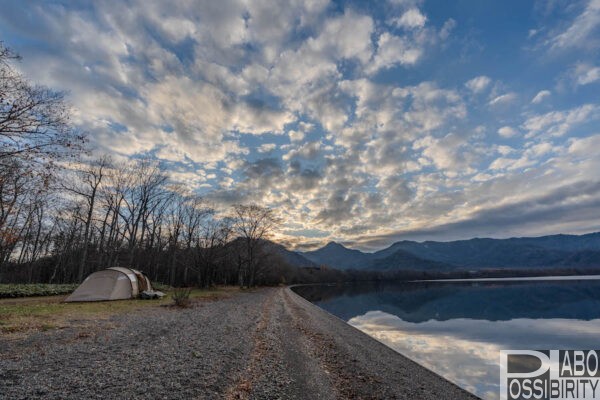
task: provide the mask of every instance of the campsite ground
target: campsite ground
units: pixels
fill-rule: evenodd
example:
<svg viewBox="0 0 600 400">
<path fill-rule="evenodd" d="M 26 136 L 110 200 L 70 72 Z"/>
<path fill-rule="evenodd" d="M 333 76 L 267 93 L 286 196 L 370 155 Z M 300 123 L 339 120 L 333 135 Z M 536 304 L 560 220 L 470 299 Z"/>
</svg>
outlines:
<svg viewBox="0 0 600 400">
<path fill-rule="evenodd" d="M 209 295 L 198 293 L 192 307 L 185 309 L 163 307 L 151 302 L 108 302 L 85 305 L 59 304 L 59 298 L 48 299 L 0 301 L 0 315 L 6 315 L 6 310 L 29 310 L 28 322 L 49 319 L 62 328 L 8 330 L 0 334 L 0 398 L 200 398 L 257 399 L 274 398 L 297 399 L 367 398 L 454 399 L 474 397 L 304 300 L 286 288 L 267 288 L 249 291 L 221 290 Z M 10 314 L 9 323 L 19 325 L 20 317 Z M 39 306 L 39 314 L 31 311 Z"/>
<path fill-rule="evenodd" d="M 95 325 L 100 321 L 106 321 L 119 314 L 137 312 L 149 307 L 167 306 L 173 303 L 168 296 L 158 300 L 125 300 L 102 302 L 64 303 L 65 295 L 58 295 L 54 296 L 43 296 L 8 298 L 0 299 L 0 338 L 9 339 L 16 339 L 25 337 L 39 331 L 46 331 L 79 328 L 84 328 Z M 238 287 L 220 287 L 212 289 L 194 289 L 189 297 L 193 300 L 208 300 L 226 297 L 238 291 Z"/>
</svg>

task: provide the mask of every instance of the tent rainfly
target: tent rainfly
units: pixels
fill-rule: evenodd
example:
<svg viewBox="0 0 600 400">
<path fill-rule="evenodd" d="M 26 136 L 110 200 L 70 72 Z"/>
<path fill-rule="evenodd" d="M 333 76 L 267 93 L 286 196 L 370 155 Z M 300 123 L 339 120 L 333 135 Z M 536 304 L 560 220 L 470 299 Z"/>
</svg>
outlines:
<svg viewBox="0 0 600 400">
<path fill-rule="evenodd" d="M 70 302 L 100 301 L 111 300 L 129 299 L 137 297 L 142 291 L 152 291 L 150 280 L 141 272 L 130 268 L 113 267 L 107 269 L 95 272 L 89 275 L 82 283 L 65 301 Z"/>
</svg>

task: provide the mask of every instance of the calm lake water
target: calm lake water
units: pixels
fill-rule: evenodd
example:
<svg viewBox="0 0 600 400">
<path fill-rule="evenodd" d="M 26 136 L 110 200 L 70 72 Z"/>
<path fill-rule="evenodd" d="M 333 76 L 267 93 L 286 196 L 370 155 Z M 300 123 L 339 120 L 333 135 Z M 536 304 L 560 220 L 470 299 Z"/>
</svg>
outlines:
<svg viewBox="0 0 600 400">
<path fill-rule="evenodd" d="M 403 283 L 378 283 L 332 286 L 306 286 L 294 288 L 296 292 L 320 307 L 417 362 L 484 399 L 499 399 L 499 365 L 500 349 L 600 349 L 600 276 L 573 279 L 555 278 L 547 280 L 446 281 Z"/>
</svg>

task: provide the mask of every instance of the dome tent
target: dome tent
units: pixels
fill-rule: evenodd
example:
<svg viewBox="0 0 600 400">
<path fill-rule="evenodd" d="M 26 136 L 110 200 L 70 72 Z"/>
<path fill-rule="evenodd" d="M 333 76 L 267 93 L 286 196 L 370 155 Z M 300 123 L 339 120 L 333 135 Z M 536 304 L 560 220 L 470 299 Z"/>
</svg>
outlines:
<svg viewBox="0 0 600 400">
<path fill-rule="evenodd" d="M 112 300 L 129 299 L 137 297 L 142 291 L 151 291 L 152 289 L 149 279 L 142 272 L 129 268 L 114 267 L 95 272 L 89 275 L 81 284 L 64 302 L 74 302 L 97 301 Z"/>
</svg>

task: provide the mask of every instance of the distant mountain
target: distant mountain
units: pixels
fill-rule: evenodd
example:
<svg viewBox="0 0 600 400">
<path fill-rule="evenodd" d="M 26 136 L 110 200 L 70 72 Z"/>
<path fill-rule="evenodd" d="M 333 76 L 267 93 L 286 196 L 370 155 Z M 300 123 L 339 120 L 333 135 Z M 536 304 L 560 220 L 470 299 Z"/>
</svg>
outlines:
<svg viewBox="0 0 600 400">
<path fill-rule="evenodd" d="M 423 242 L 405 241 L 397 242 L 387 248 L 374 253 L 364 253 L 357 250 L 348 249 L 337 243 L 330 243 L 321 249 L 303 254 L 306 258 L 316 263 L 342 269 L 354 268 L 359 269 L 396 270 L 402 269 L 425 270 L 473 269 L 494 268 L 583 268 L 600 267 L 600 232 L 583 235 L 553 235 L 549 236 L 502 239 L 475 239 L 446 242 L 429 241 Z"/>
<path fill-rule="evenodd" d="M 402 251 L 410 253 L 418 257 L 438 262 L 469 268 L 485 267 L 494 268 L 523 267 L 541 267 L 553 265 L 568 257 L 570 253 L 564 251 L 532 245 L 527 242 L 519 242 L 511 239 L 507 240 L 483 239 L 473 239 L 464 241 L 448 242 L 425 242 L 421 243 L 404 241 L 391 245 L 393 252 Z M 391 249 L 386 249 L 386 254 Z"/>
<path fill-rule="evenodd" d="M 368 265 L 368 269 L 381 270 L 396 270 L 401 269 L 405 270 L 414 269 L 436 271 L 444 271 L 458 268 L 453 265 L 441 262 L 421 258 L 403 250 L 399 250 L 383 258 L 377 258 L 370 256 L 373 258 Z"/>
<path fill-rule="evenodd" d="M 315 267 L 318 265 L 297 252 L 288 250 L 284 246 L 270 241 L 266 241 L 266 245 L 270 251 L 279 256 L 284 261 L 291 266 L 304 268 L 305 267 Z"/>
<path fill-rule="evenodd" d="M 600 232 L 581 235 L 566 235 L 562 234 L 530 238 L 519 238 L 507 239 L 510 240 L 519 241 L 533 245 L 551 249 L 559 249 L 565 251 L 586 251 L 584 250 L 600 251 Z"/>
<path fill-rule="evenodd" d="M 301 253 L 304 257 L 319 265 L 326 265 L 340 269 L 365 269 L 370 263 L 372 259 L 372 255 L 368 253 L 364 253 L 358 250 L 349 249 L 338 243 L 334 242 L 330 242 L 325 246 L 317 250 Z"/>
<path fill-rule="evenodd" d="M 417 257 L 468 268 L 501 268 L 574 267 L 588 267 L 593 266 L 600 267 L 600 258 L 594 258 L 588 254 L 584 260 L 576 254 L 581 252 L 600 251 L 600 232 L 580 236 L 572 235 L 556 235 L 533 238 L 485 239 L 478 238 L 466 240 L 447 242 L 437 242 L 433 241 L 419 242 L 407 241 L 397 242 L 388 248 L 374 254 L 376 258 L 401 250 L 413 254 Z"/>
</svg>

